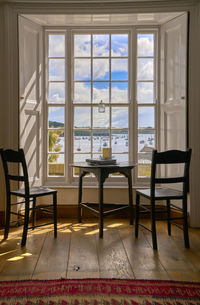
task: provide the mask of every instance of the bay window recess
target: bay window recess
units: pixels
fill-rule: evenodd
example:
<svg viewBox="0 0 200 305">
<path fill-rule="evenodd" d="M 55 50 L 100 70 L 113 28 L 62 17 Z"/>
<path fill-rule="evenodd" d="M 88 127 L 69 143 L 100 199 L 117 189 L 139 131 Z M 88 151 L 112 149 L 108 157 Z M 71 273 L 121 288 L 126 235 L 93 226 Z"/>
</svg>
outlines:
<svg viewBox="0 0 200 305">
<path fill-rule="evenodd" d="M 70 39 L 66 40 L 66 32 L 46 31 L 47 79 L 46 103 L 47 123 L 47 149 L 46 153 L 47 159 L 47 179 L 55 180 L 62 178 L 67 183 L 76 179 L 78 172 L 69 167 L 69 162 L 83 162 L 87 158 L 101 158 L 103 147 L 112 147 L 112 156 L 119 162 L 133 160 L 138 163 L 137 178 L 146 178 L 150 176 L 151 151 L 156 145 L 156 78 L 156 31 L 136 31 L 132 28 L 122 30 L 113 29 L 89 30 L 81 31 L 68 29 L 67 34 L 70 34 Z M 114 175 L 114 179 L 121 179 L 120 175 Z M 137 133 L 137 139 L 130 135 Z M 65 76 L 70 72 L 70 78 Z M 71 88 L 69 93 L 66 88 Z M 135 156 L 131 155 L 134 150 Z"/>
</svg>

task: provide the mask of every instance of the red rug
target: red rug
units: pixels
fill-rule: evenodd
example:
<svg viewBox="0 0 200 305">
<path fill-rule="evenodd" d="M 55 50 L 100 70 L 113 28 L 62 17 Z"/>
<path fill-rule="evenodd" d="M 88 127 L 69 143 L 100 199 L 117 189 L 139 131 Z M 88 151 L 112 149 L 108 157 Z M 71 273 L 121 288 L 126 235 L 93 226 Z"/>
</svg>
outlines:
<svg viewBox="0 0 200 305">
<path fill-rule="evenodd" d="M 200 283 L 190 282 L 165 281 L 151 280 L 137 280 L 103 279 L 85 279 L 75 280 L 67 279 L 65 280 L 52 280 L 42 281 L 38 280 L 18 281 L 12 281 L 0 282 L 0 305 L 7 305 L 73 305 L 135 305 L 139 304 L 146 305 L 158 305 L 162 304 L 167 305 L 200 305 Z"/>
</svg>

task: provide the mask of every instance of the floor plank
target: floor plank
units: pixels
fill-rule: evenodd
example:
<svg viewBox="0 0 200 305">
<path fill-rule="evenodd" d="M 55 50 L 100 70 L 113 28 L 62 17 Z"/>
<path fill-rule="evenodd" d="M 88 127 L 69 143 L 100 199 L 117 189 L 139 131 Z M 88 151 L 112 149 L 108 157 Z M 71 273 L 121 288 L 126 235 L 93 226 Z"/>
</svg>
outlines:
<svg viewBox="0 0 200 305">
<path fill-rule="evenodd" d="M 58 226 L 58 238 L 54 239 L 52 226 L 42 227 L 28 233 L 27 243 L 25 247 L 21 247 L 21 239 L 22 227 L 11 228 L 8 240 L 0 242 L 0 280 L 44 279 L 73 278 L 125 278 L 174 280 L 193 281 L 200 281 L 200 229 L 189 229 L 191 249 L 185 249 L 183 239 L 183 232 L 176 228 L 172 227 L 172 236 L 168 236 L 167 231 L 167 226 L 165 222 L 159 222 L 157 226 L 158 250 L 153 250 L 152 243 L 151 233 L 141 228 L 137 240 L 134 235 L 134 226 L 130 226 L 128 220 L 124 219 L 119 219 L 115 220 L 111 218 L 105 219 L 103 239 L 99 238 L 98 231 L 98 224 L 95 217 L 94 219 L 84 220 L 82 224 L 78 224 L 75 220 L 63 219 L 59 219 Z M 144 224 L 150 225 L 149 220 L 145 219 Z M 3 236 L 3 230 L 0 230 L 0 236 Z"/>
</svg>

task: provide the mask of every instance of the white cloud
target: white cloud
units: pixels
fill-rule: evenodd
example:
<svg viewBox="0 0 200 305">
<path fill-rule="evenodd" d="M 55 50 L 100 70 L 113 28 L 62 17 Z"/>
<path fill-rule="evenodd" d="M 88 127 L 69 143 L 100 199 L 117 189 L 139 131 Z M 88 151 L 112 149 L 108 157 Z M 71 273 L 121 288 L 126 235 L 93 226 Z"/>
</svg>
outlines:
<svg viewBox="0 0 200 305">
<path fill-rule="evenodd" d="M 128 101 L 128 93 L 127 89 L 122 90 L 117 87 L 112 87 L 111 94 L 111 101 L 114 103 L 127 103 Z"/>
<path fill-rule="evenodd" d="M 138 59 L 138 67 L 137 76 L 138 80 L 153 80 L 153 60 L 151 59 Z"/>
<path fill-rule="evenodd" d="M 106 75 L 109 71 L 109 60 L 107 59 L 94 59 L 93 62 L 93 75 L 94 79 L 99 79 L 104 80 L 105 78 L 105 76 L 107 81 L 109 79 L 109 75 L 107 75 L 107 78 Z"/>
<path fill-rule="evenodd" d="M 91 35 L 75 35 L 74 38 L 74 54 L 76 57 L 80 57 L 87 56 L 85 57 L 91 56 Z"/>
<path fill-rule="evenodd" d="M 105 107 L 105 112 L 103 113 L 99 113 L 98 111 L 98 107 L 94 107 L 93 110 L 93 127 L 96 128 L 105 128 L 109 127 L 109 108 L 107 107 Z"/>
<path fill-rule="evenodd" d="M 111 63 L 112 67 L 112 71 L 114 72 L 115 71 L 122 72 L 120 71 L 124 72 L 128 72 L 128 60 L 126 59 L 112 59 Z"/>
<path fill-rule="evenodd" d="M 153 51 L 154 45 L 153 40 L 148 39 L 150 38 L 144 37 L 140 37 L 138 40 L 138 56 L 151 56 L 153 55 Z"/>
<path fill-rule="evenodd" d="M 139 103 L 152 103 L 154 102 L 153 97 L 153 83 L 139 83 L 138 86 L 137 99 Z"/>
<path fill-rule="evenodd" d="M 49 35 L 49 56 L 56 57 L 64 57 L 65 55 L 65 36 L 63 35 Z"/>
<path fill-rule="evenodd" d="M 126 107 L 122 107 L 116 108 L 118 107 L 113 107 L 112 110 L 112 127 L 120 128 L 124 128 L 128 127 L 128 108 Z"/>
<path fill-rule="evenodd" d="M 74 88 L 74 103 L 90 103 L 91 101 L 91 87 L 89 86 L 87 86 L 83 83 L 75 83 Z"/>
<path fill-rule="evenodd" d="M 90 59 L 75 59 L 74 66 L 74 67 L 75 80 L 82 80 L 91 79 L 91 63 Z"/>
</svg>

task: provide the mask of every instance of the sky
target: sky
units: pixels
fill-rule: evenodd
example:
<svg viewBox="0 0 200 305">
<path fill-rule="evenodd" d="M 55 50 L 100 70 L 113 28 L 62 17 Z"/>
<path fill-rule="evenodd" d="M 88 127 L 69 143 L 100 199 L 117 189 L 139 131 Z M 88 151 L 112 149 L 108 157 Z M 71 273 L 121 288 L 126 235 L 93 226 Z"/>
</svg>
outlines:
<svg viewBox="0 0 200 305">
<path fill-rule="evenodd" d="M 126 104 L 128 100 L 128 34 L 111 34 L 98 34 L 96 35 L 74 35 L 74 68 L 73 99 L 74 104 L 78 103 L 91 104 L 91 102 L 98 103 L 102 100 L 105 104 L 109 103 L 109 92 L 111 92 L 110 99 L 112 103 L 122 103 L 125 107 L 115 107 L 112 109 L 111 122 L 111 127 L 116 128 L 128 127 L 128 108 Z M 138 103 L 152 103 L 154 94 L 153 81 L 154 76 L 153 65 L 153 59 L 148 57 L 152 57 L 154 52 L 153 43 L 153 34 L 138 34 L 137 43 L 137 54 L 138 58 L 137 63 L 137 99 Z M 65 59 L 60 57 L 65 57 L 65 36 L 60 34 L 58 35 L 49 35 L 49 57 L 55 57 L 49 59 L 49 103 L 65 103 L 65 87 L 64 83 L 65 77 Z M 90 107 L 75 107 L 74 120 L 74 127 L 91 127 L 91 114 Z M 154 127 L 154 111 L 153 107 L 139 107 L 138 114 L 138 128 Z M 109 127 L 109 107 L 106 107 L 105 113 L 100 114 L 97 107 L 93 108 L 93 128 Z M 64 112 L 62 107 L 49 107 L 49 120 L 64 123 Z M 91 55 L 93 58 L 93 64 L 91 70 Z M 109 64 L 109 54 L 111 54 L 111 59 Z M 93 78 L 93 83 L 90 82 Z"/>
</svg>

